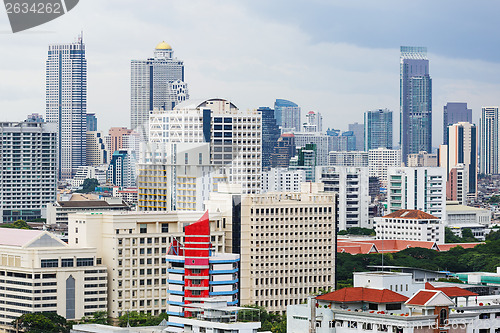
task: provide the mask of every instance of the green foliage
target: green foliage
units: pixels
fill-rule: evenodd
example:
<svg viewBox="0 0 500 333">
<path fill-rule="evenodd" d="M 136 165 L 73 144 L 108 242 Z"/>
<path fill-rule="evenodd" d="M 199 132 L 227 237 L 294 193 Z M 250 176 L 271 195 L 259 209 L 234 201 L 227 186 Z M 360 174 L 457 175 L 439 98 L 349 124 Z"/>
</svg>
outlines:
<svg viewBox="0 0 500 333">
<path fill-rule="evenodd" d="M 281 315 L 272 313 L 268 313 L 266 309 L 263 307 L 252 305 L 246 305 L 245 308 L 256 309 L 254 310 L 240 310 L 238 313 L 238 320 L 243 321 L 261 321 L 261 327 L 258 331 L 270 331 L 274 333 L 286 333 L 286 315 Z"/>
<path fill-rule="evenodd" d="M 460 280 L 460 279 L 452 277 L 448 277 L 450 278 L 440 278 L 436 281 L 441 282 L 455 283 L 461 284 L 465 283 Z"/>
<path fill-rule="evenodd" d="M 489 241 L 500 240 L 500 230 L 496 230 L 498 231 L 493 231 L 487 234 L 485 238 L 486 238 L 486 241 Z"/>
<path fill-rule="evenodd" d="M 129 321 L 131 327 L 144 326 L 156 326 L 160 324 L 163 319 L 168 319 L 168 316 L 165 312 L 157 316 L 153 316 L 150 314 L 133 311 L 123 315 L 119 317 L 119 327 L 126 327 Z"/>
<path fill-rule="evenodd" d="M 495 195 L 491 196 L 489 200 L 487 202 L 492 204 L 496 204 L 500 203 L 500 195 Z"/>
<path fill-rule="evenodd" d="M 357 227 L 353 227 L 346 230 L 342 230 L 337 233 L 339 235 L 356 235 L 375 236 L 375 234 L 376 234 L 374 229 L 365 228 Z"/>
<path fill-rule="evenodd" d="M 46 222 L 46 219 L 44 218 L 37 218 L 35 219 L 29 220 L 26 222 Z"/>
<path fill-rule="evenodd" d="M 472 232 L 470 228 L 464 228 L 462 231 L 462 237 L 459 237 L 454 234 L 450 228 L 446 227 L 445 230 L 445 243 L 469 243 L 478 242 L 478 240 L 474 237 Z"/>
<path fill-rule="evenodd" d="M 68 333 L 70 330 L 70 326 L 64 317 L 60 316 L 55 313 L 43 313 L 40 312 L 36 313 L 32 313 L 24 314 L 17 319 L 12 322 L 12 326 L 26 333 Z"/>
<path fill-rule="evenodd" d="M 16 222 L 0 225 L 1 228 L 6 228 L 23 229 L 28 229 L 26 230 L 32 229 L 25 221 L 21 220 L 14 221 Z"/>
<path fill-rule="evenodd" d="M 82 318 L 81 323 L 84 324 L 98 324 L 107 325 L 111 324 L 111 321 L 106 311 L 96 311 L 98 312 L 94 312 L 92 316 L 84 317 Z"/>
<path fill-rule="evenodd" d="M 99 186 L 98 180 L 96 179 L 92 179 L 86 178 L 88 179 L 85 179 L 82 185 L 82 189 L 75 192 L 82 193 L 87 193 L 94 192 L 96 187 Z"/>
</svg>

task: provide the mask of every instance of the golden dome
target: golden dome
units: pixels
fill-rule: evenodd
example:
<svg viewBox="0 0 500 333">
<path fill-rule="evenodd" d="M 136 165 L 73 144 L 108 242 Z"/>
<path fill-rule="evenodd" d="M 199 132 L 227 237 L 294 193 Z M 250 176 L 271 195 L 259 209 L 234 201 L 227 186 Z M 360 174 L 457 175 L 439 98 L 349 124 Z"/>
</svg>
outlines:
<svg viewBox="0 0 500 333">
<path fill-rule="evenodd" d="M 156 50 L 172 50 L 172 48 L 169 44 L 164 41 L 163 41 L 156 46 Z"/>
</svg>

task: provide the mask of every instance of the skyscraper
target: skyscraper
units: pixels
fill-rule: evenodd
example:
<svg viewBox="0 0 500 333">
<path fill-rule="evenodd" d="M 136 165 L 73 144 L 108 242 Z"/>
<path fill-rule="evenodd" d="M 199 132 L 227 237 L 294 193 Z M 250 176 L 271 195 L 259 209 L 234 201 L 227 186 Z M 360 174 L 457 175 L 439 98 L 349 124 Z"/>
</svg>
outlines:
<svg viewBox="0 0 500 333">
<path fill-rule="evenodd" d="M 275 116 L 278 126 L 282 127 L 282 132 L 291 132 L 300 131 L 301 128 L 300 123 L 300 107 L 293 102 L 287 100 L 281 99 L 276 99 L 274 107 L 275 109 Z"/>
<path fill-rule="evenodd" d="M 81 35 L 75 43 L 50 45 L 46 65 L 46 112 L 47 122 L 54 122 L 58 124 L 58 179 L 70 178 L 75 174 L 78 167 L 86 165 L 86 135 L 87 79 L 87 64 L 85 56 L 85 46 Z"/>
<path fill-rule="evenodd" d="M 280 137 L 280 131 L 279 127 L 276 122 L 274 115 L 274 110 L 268 107 L 260 107 L 257 111 L 261 112 L 262 116 L 262 168 L 265 169 L 269 168 L 271 165 L 271 156 L 278 140 Z"/>
<path fill-rule="evenodd" d="M 427 47 L 413 47 L 401 46 L 400 63 L 400 140 L 402 151 L 402 161 L 406 162 L 407 154 L 418 153 L 422 151 L 432 152 L 432 82 L 429 72 L 429 62 L 427 58 Z"/>
<path fill-rule="evenodd" d="M 370 110 L 365 112 L 364 117 L 365 138 L 364 143 L 364 150 L 367 151 L 372 149 L 383 148 L 392 149 L 393 145 L 393 133 L 392 112 L 387 109 L 378 109 L 376 110 Z"/>
<path fill-rule="evenodd" d="M 322 128 L 323 118 L 320 112 L 309 111 L 305 116 L 306 120 L 303 124 L 302 129 L 302 131 L 307 132 L 322 132 L 323 130 Z"/>
<path fill-rule="evenodd" d="M 353 150 L 362 151 L 364 148 L 364 140 L 365 134 L 364 129 L 364 125 L 356 122 L 348 125 L 348 131 L 352 131 L 354 135 L 355 139 L 355 149 Z"/>
<path fill-rule="evenodd" d="M 86 121 L 87 131 L 97 131 L 97 118 L 95 114 L 96 113 L 87 113 L 86 116 Z"/>
<path fill-rule="evenodd" d="M 448 130 L 448 126 L 455 124 L 459 122 L 465 122 L 472 123 L 472 110 L 467 108 L 467 103 L 448 102 L 443 109 L 443 144 L 446 145 L 448 144 L 448 138 L 447 134 Z"/>
<path fill-rule="evenodd" d="M 483 107 L 481 113 L 479 130 L 480 134 L 479 144 L 480 146 L 480 174 L 499 174 L 500 157 L 499 150 L 500 150 L 499 141 L 500 130 L 499 113 L 499 107 Z"/>
<path fill-rule="evenodd" d="M 162 42 L 155 47 L 154 57 L 146 60 L 131 60 L 131 128 L 141 133 L 143 138 L 146 139 L 148 135 L 149 125 L 149 113 L 156 108 L 167 110 L 172 110 L 175 105 L 189 98 L 187 85 L 184 81 L 184 65 L 183 61 L 173 57 L 173 49 L 168 43 Z"/>
</svg>

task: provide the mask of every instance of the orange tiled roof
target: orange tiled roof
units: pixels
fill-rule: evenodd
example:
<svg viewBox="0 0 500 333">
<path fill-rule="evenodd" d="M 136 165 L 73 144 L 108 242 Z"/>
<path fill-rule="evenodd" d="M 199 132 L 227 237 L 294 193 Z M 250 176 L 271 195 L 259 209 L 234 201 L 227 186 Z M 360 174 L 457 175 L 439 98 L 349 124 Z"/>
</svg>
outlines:
<svg viewBox="0 0 500 333">
<path fill-rule="evenodd" d="M 473 248 L 478 245 L 482 244 L 486 244 L 483 242 L 479 242 L 474 243 L 452 243 L 442 244 L 438 245 L 440 251 L 448 251 L 453 248 L 459 246 L 465 249 Z"/>
<path fill-rule="evenodd" d="M 407 297 L 390 290 L 386 289 L 381 290 L 377 289 L 358 287 L 353 287 L 351 288 L 345 288 L 329 293 L 316 297 L 317 300 L 321 300 L 334 302 L 339 303 L 370 302 L 375 303 L 393 303 L 404 302 L 408 300 Z"/>
<path fill-rule="evenodd" d="M 384 216 L 384 218 L 394 218 L 413 219 L 439 219 L 439 218 L 432 215 L 419 210 L 414 210 L 402 209 Z"/>
<path fill-rule="evenodd" d="M 416 305 L 424 305 L 438 292 L 440 292 L 437 290 L 433 291 L 429 290 L 421 290 L 414 295 L 406 302 L 407 304 Z"/>
<path fill-rule="evenodd" d="M 348 239 L 339 239 L 337 243 L 337 252 L 346 252 L 352 254 L 366 254 L 376 252 L 383 252 L 392 253 L 401 251 L 405 249 L 418 247 L 430 249 L 437 249 L 436 243 L 432 241 L 421 241 L 399 240 L 395 239 L 383 240 L 356 240 L 352 241 Z"/>
<path fill-rule="evenodd" d="M 426 289 L 443 291 L 441 292 L 445 293 L 448 297 L 460 297 L 473 296 L 477 296 L 478 294 L 462 288 L 453 286 L 451 287 L 434 287 L 431 283 L 427 282 L 426 281 L 425 287 Z"/>
</svg>

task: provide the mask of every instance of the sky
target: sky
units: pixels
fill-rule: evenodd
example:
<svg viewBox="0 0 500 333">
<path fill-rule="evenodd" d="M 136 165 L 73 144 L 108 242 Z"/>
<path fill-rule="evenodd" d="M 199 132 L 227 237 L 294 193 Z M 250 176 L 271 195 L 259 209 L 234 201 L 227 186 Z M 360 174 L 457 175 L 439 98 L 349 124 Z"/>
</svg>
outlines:
<svg viewBox="0 0 500 333">
<path fill-rule="evenodd" d="M 378 0 L 311 0 L 307 1 L 281 0 L 182 0 L 82 0 L 74 9 L 58 19 L 24 32 L 12 34 L 5 10 L 0 10 L 0 121 L 22 121 L 30 113 L 45 114 L 45 62 L 49 44 L 73 42 L 83 30 L 88 62 L 88 113 L 97 113 L 99 130 L 106 132 L 111 126 L 130 126 L 130 60 L 152 57 L 156 44 L 164 40 L 172 45 L 175 57 L 184 61 L 186 80 L 191 98 L 197 99 L 219 97 L 229 99 L 241 109 L 255 109 L 261 106 L 273 106 L 275 98 L 290 99 L 301 106 L 303 117 L 310 109 L 322 113 L 325 127 L 347 130 L 348 123 L 363 122 L 363 113 L 367 110 L 386 108 L 394 111 L 394 142 L 399 141 L 399 46 L 427 46 L 433 87 L 433 146 L 441 144 L 443 106 L 448 102 L 466 102 L 473 111 L 473 119 L 477 124 L 482 106 L 500 106 L 500 21 L 497 17 L 500 7 L 500 2 L 488 0 L 465 1 L 433 0 L 406 1 Z"/>
</svg>

